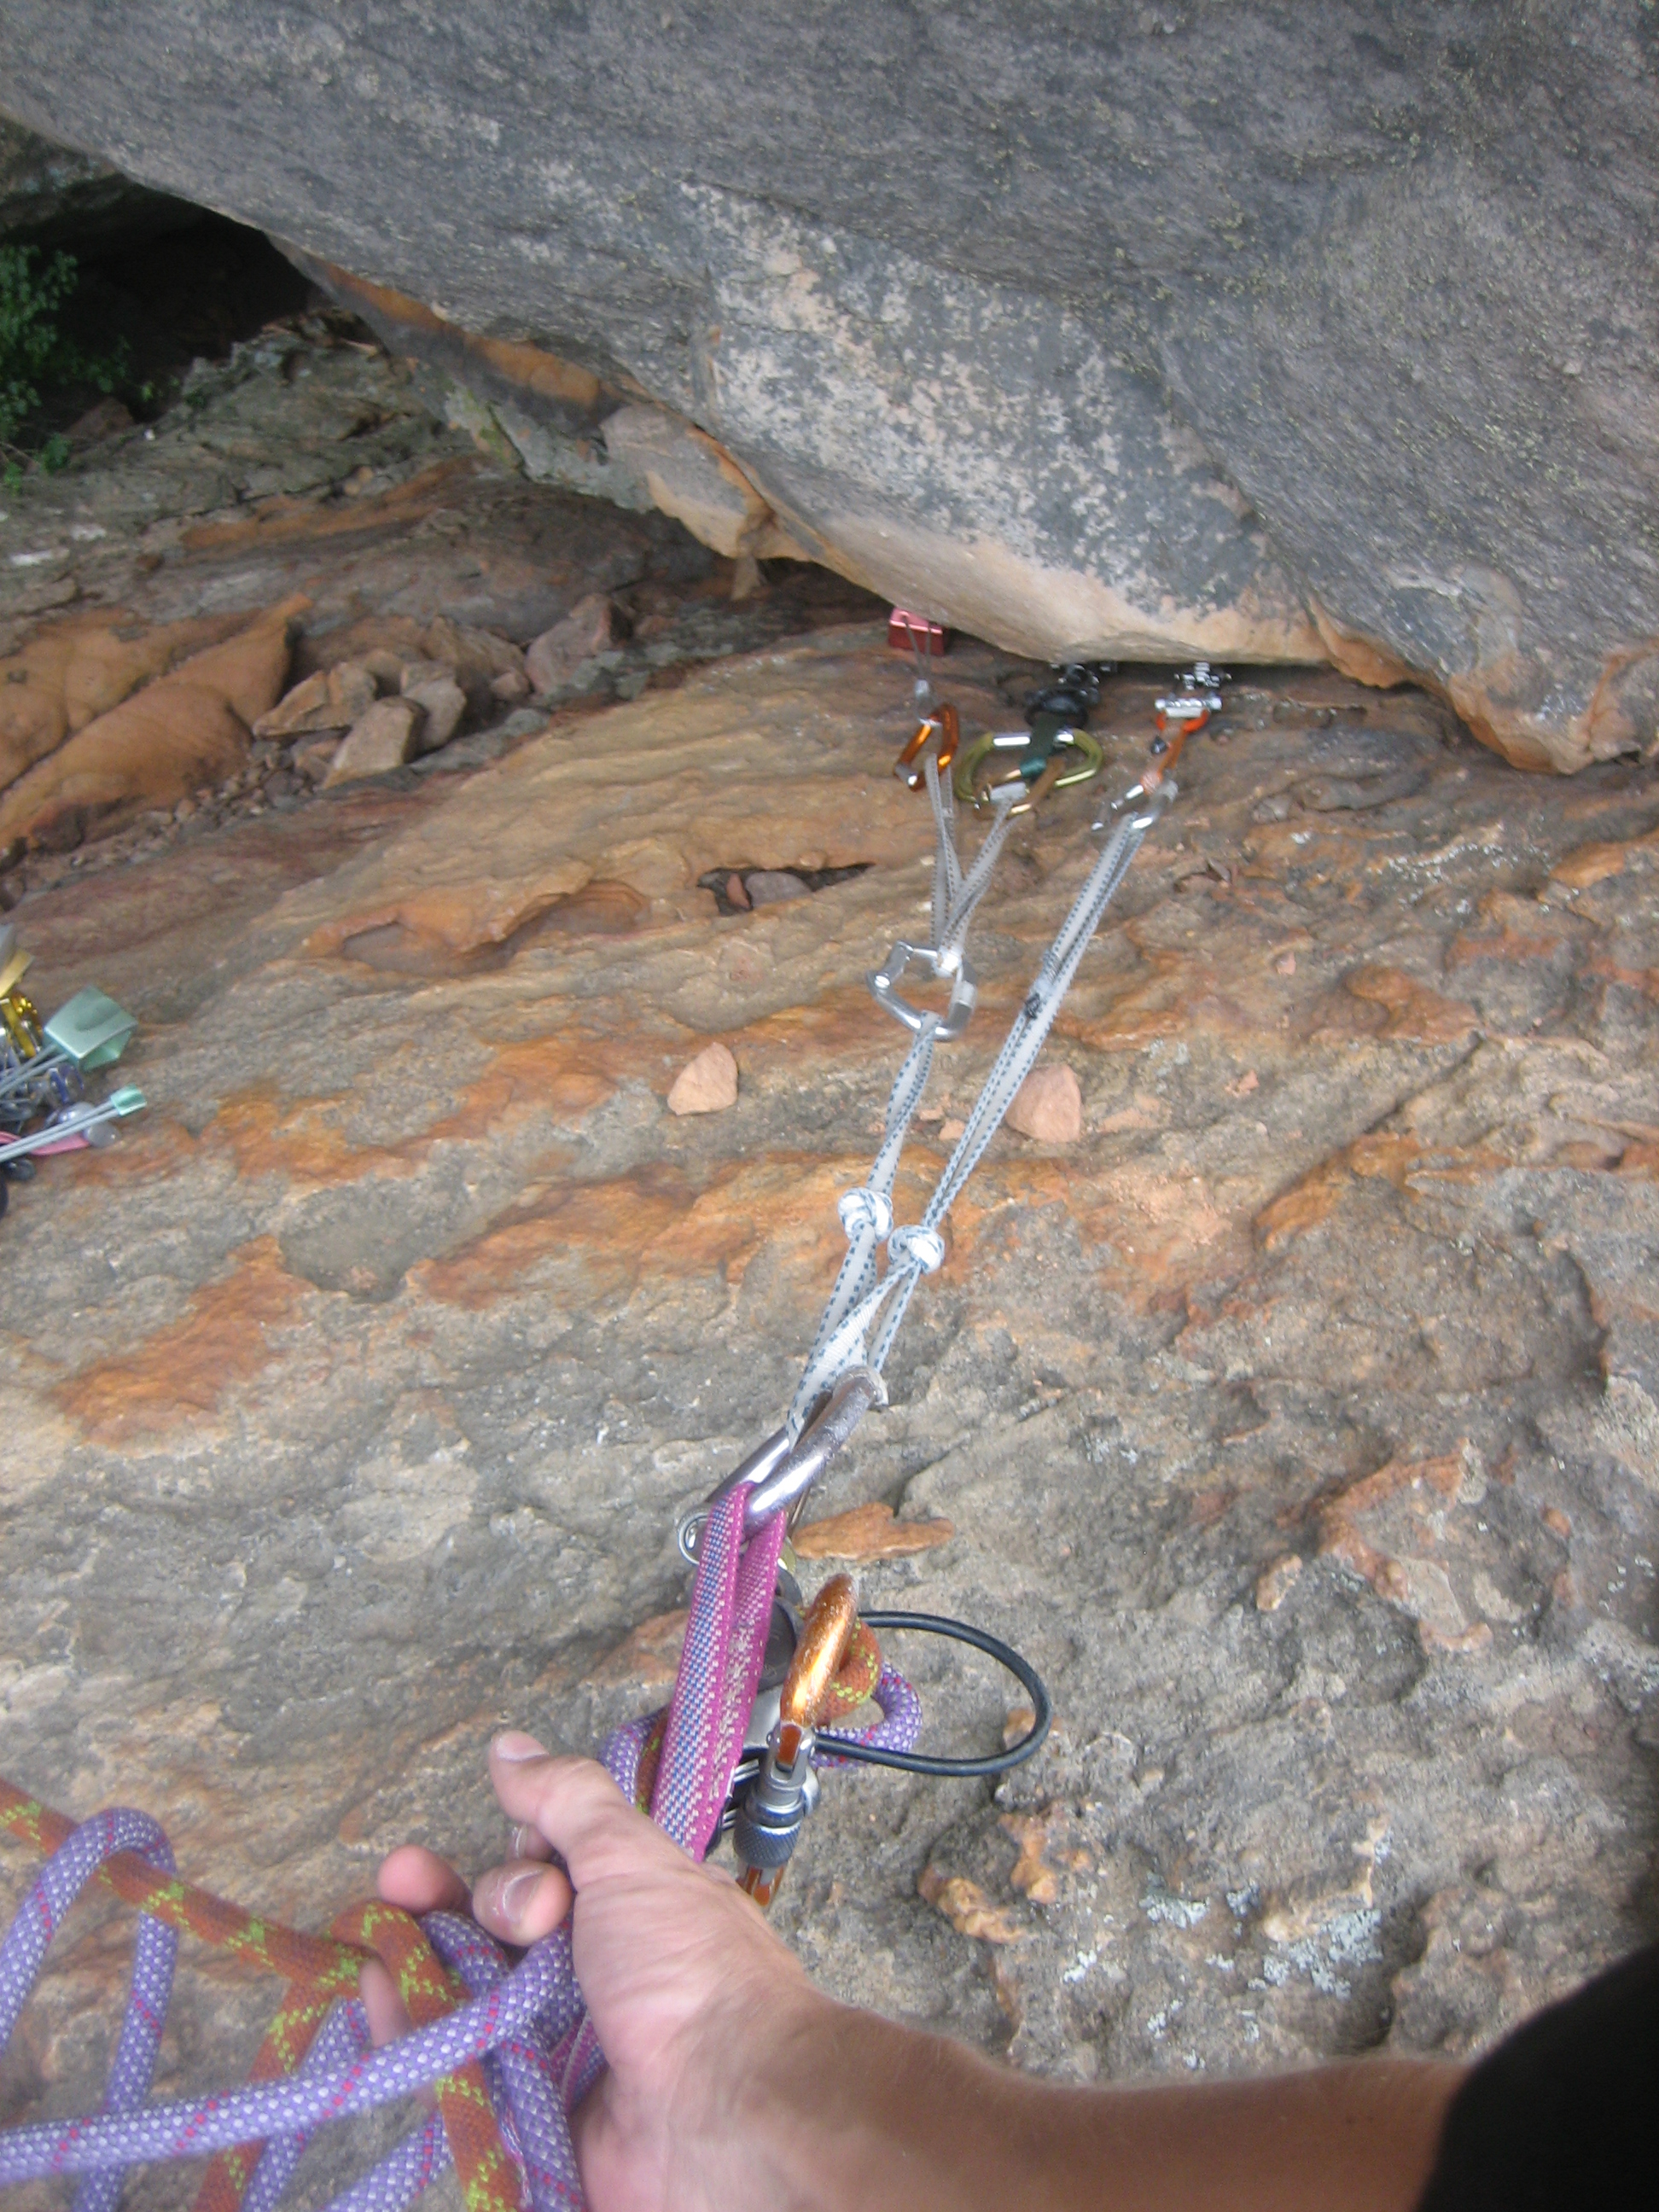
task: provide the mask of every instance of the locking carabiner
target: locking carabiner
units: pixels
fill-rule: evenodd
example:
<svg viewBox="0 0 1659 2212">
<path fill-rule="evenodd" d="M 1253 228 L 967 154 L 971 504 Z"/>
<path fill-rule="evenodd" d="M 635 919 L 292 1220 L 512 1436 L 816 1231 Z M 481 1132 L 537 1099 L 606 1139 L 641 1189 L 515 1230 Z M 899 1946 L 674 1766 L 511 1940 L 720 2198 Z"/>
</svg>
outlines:
<svg viewBox="0 0 1659 2212">
<path fill-rule="evenodd" d="M 805 1615 L 787 1675 L 780 1694 L 778 1717 L 757 1778 L 738 1805 L 732 1831 L 733 1850 L 738 1863 L 738 1884 L 763 1911 L 773 1902 L 818 1792 L 813 1765 L 817 1725 L 857 1625 L 856 1591 L 851 1575 L 838 1573 L 820 1589 Z"/>
<path fill-rule="evenodd" d="M 982 810 L 997 789 L 1021 781 L 1026 785 L 1025 796 L 1012 803 L 1011 811 L 1016 815 L 1030 811 L 1053 792 L 1091 781 L 1103 767 L 1104 755 L 1100 744 L 1085 729 L 1066 725 L 1024 732 L 988 733 L 973 742 L 958 761 L 954 787 L 957 798 Z M 1016 753 L 1022 757 L 1003 773 L 992 773 L 990 764 L 996 753 Z"/>
</svg>

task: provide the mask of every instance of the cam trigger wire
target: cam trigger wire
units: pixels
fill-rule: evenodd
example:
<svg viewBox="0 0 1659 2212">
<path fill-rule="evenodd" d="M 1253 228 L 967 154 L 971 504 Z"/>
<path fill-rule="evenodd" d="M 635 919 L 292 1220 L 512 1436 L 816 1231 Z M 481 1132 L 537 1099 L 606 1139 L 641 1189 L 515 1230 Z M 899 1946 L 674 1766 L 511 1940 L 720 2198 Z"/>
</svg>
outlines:
<svg viewBox="0 0 1659 2212">
<path fill-rule="evenodd" d="M 1045 1685 L 1031 1664 L 1009 1644 L 971 1625 L 944 1616 L 902 1611 L 879 1611 L 860 1613 L 860 1619 L 871 1630 L 896 1630 L 937 1635 L 973 1646 L 991 1657 L 1018 1680 L 1032 1699 L 1033 1724 L 1018 1741 L 1000 1753 L 976 1758 L 951 1758 L 867 1745 L 830 1729 L 819 1731 L 827 1755 L 939 1778 L 968 1778 L 1000 1775 L 1030 1759 L 1042 1746 L 1052 1723 L 1052 1703 Z"/>
</svg>

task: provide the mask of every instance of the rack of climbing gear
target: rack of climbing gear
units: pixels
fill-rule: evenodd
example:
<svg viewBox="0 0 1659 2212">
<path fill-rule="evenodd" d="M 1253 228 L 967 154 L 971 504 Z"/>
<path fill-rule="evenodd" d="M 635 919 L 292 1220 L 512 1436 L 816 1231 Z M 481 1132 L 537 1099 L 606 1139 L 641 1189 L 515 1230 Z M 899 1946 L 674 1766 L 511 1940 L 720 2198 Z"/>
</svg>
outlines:
<svg viewBox="0 0 1659 2212">
<path fill-rule="evenodd" d="M 146 1106 L 138 1088 L 123 1085 L 100 1103 L 87 1099 L 86 1077 L 118 1061 L 137 1027 L 135 1018 L 94 986 L 78 991 L 46 1022 L 20 986 L 33 957 L 19 945 L 13 924 L 0 927 L 0 1212 L 4 1211 L 9 1181 L 32 1176 L 35 1158 L 111 1142 L 115 1123 Z"/>
<path fill-rule="evenodd" d="M 1104 766 L 1104 751 L 1089 728 L 1091 712 L 1099 703 L 1102 685 L 1111 663 L 1073 663 L 1058 669 L 1051 681 L 1029 696 L 1024 730 L 984 733 L 963 752 L 952 781 L 956 798 L 984 811 L 996 789 L 1012 787 L 1012 808 L 1016 814 L 1031 811 L 1051 793 L 1093 781 Z M 941 774 L 948 762 L 941 757 Z"/>
<path fill-rule="evenodd" d="M 881 1373 L 919 1282 L 945 1263 L 945 1218 L 1036 1058 L 1089 942 L 1143 841 L 1178 793 L 1171 771 L 1182 747 L 1221 708 L 1221 676 L 1201 663 L 1158 702 L 1146 766 L 1092 823 L 1104 839 L 1034 978 L 919 1219 L 895 1221 L 895 1175 L 939 1046 L 961 1036 L 975 1007 L 966 937 L 1017 815 L 1101 774 L 1106 747 L 1081 742 L 1100 696 L 1101 666 L 1073 663 L 1030 699 L 1021 743 L 960 745 L 959 717 L 933 707 L 929 678 L 916 680 L 920 729 L 896 771 L 927 793 L 936 826 L 932 928 L 927 945 L 900 943 L 869 978 L 873 995 L 910 1035 L 868 1178 L 838 1203 L 848 1249 L 783 1424 L 679 1524 L 678 1543 L 695 1570 L 684 1644 L 670 1704 L 616 1730 L 601 1753 L 613 1779 L 696 1859 L 729 1834 L 743 1887 L 763 1907 L 774 1898 L 818 1796 L 820 1771 L 862 1761 L 933 1775 L 994 1775 L 1036 1753 L 1049 1727 L 1048 1696 L 1030 1662 L 981 1629 L 923 1613 L 860 1613 L 851 1577 L 834 1575 L 805 1602 L 787 1536 L 808 1496 L 884 1391 Z M 131 1998 L 100 2111 L 0 2130 L 0 2185 L 59 2173 L 82 2176 L 76 2212 L 113 2212 L 128 2165 L 175 2157 L 211 2157 L 197 2212 L 271 2212 L 319 2124 L 436 2084 L 436 2112 L 334 2203 L 331 2212 L 395 2212 L 453 2160 L 471 2212 L 576 2212 L 583 2202 L 568 2118 L 605 2064 L 572 1968 L 570 1921 L 514 1960 L 467 1920 L 440 1911 L 416 1920 L 385 1905 L 359 1907 L 320 1940 L 276 1927 L 177 1880 L 165 1835 L 142 1814 L 107 1811 L 77 1826 L 0 1782 L 0 1824 L 49 1856 L 0 1948 L 0 2051 L 4 2046 L 70 1902 L 93 1880 L 140 1910 Z M 289 1987 L 246 2088 L 152 2102 L 149 2092 L 181 1929 L 285 1976 Z M 921 1701 L 878 1646 L 876 1631 L 939 1634 L 977 1649 L 1011 1671 L 1030 1698 L 1030 1723 L 1017 1743 L 981 1758 L 945 1759 L 919 1751 Z M 355 1978 L 371 1952 L 392 1967 L 416 2024 L 411 2034 L 372 2051 Z M 949 1004 L 936 1013 L 900 998 L 896 986 L 914 965 L 950 987 Z M 957 845 L 957 798 L 989 817 L 978 854 L 965 868 Z M 978 762 L 1006 752 L 1018 773 L 980 775 Z"/>
</svg>

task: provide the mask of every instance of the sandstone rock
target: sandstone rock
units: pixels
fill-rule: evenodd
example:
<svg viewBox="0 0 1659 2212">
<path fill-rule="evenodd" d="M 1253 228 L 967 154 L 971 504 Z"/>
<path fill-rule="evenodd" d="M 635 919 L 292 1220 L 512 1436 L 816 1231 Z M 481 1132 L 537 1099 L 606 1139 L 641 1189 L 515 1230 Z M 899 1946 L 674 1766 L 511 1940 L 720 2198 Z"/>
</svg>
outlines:
<svg viewBox="0 0 1659 2212">
<path fill-rule="evenodd" d="M 1477 1460 L 1466 1439 L 1454 1453 L 1424 1462 L 1393 1461 L 1344 1490 L 1325 1507 L 1321 1517 L 1320 1553 L 1336 1559 L 1415 1620 L 1425 1649 L 1454 1654 L 1478 1652 L 1490 1645 L 1491 1628 L 1485 1621 L 1469 1622 L 1443 1560 L 1431 1554 L 1446 1541 L 1446 1517 L 1458 1502 L 1478 1503 L 1486 1486 Z"/>
<path fill-rule="evenodd" d="M 1643 1940 L 1652 1832 L 1655 1310 L 1659 939 L 1648 779 L 1613 770 L 1564 793 L 1345 679 L 1266 677 L 1239 687 L 1229 744 L 1188 751 L 1178 809 L 1153 833 L 1083 964 L 1056 1037 L 1091 1101 L 1090 1141 L 1057 1155 L 1015 1138 L 993 1146 L 951 1218 L 947 1264 L 919 1289 L 888 1385 L 809 1510 L 831 1518 L 874 1499 L 955 1540 L 861 1568 L 861 1602 L 974 1620 L 1031 1656 L 1061 1717 L 1040 1758 L 988 1791 L 921 1778 L 830 1774 L 774 1917 L 828 1993 L 941 2027 L 1048 2078 L 1177 2079 L 1278 2069 L 1365 2048 L 1468 2051 Z M 360 782 L 296 812 L 192 832 L 137 865 L 32 880 L 18 916 L 43 1006 L 93 975 L 135 1012 L 149 1113 L 106 1152 L 48 1162 L 0 1224 L 0 1495 L 5 1516 L 0 1771 L 76 1814 L 136 1802 L 167 1820 L 185 1872 L 308 1927 L 372 1889 L 378 1856 L 413 1836 L 474 1867 L 501 1850 L 483 1751 L 506 1720 L 574 1752 L 660 1701 L 686 1589 L 675 1522 L 781 1421 L 846 1247 L 836 1201 L 866 1176 L 904 1039 L 861 978 L 918 917 L 930 829 L 878 732 L 908 702 L 908 675 L 875 624 L 777 643 L 522 744 L 477 775 Z M 981 1010 L 933 1078 L 940 1108 L 970 1096 L 1098 844 L 1087 792 L 1048 807 L 1030 838 L 1043 872 L 1001 878 L 975 939 Z M 125 1981 L 127 1936 L 70 1948 L 45 1982 L 9 2118 L 96 2106 Z M 896 1632 L 883 1646 L 923 1692 L 928 1744 L 988 1753 L 1027 1725 L 990 1663 Z M 273 1984 L 183 1973 L 158 2096 L 223 2076 L 187 2056 L 256 2050 Z M 732 864 L 807 865 L 863 872 L 763 920 L 718 921 L 700 879 Z M 1311 775 L 1360 781 L 1381 760 L 1421 763 L 1424 787 L 1374 808 L 1252 823 L 1260 795 Z M 743 1066 L 742 1110 L 686 1123 L 651 1109 L 697 1037 L 725 1039 Z M 1010 670 L 966 642 L 945 664 L 965 719 L 991 727 Z M 1438 1568 L 1397 1599 L 1320 1545 L 1328 1512 L 1382 1559 Z M 1472 1030 L 1442 1024 L 1391 981 L 1364 999 L 1340 979 L 1380 969 L 1473 1010 Z M 915 1220 L 941 1160 L 931 1134 L 906 1157 L 895 1210 Z M 1569 893 L 1550 870 L 1587 844 L 1629 848 L 1623 866 Z M 1100 726 L 1145 731 L 1155 684 L 1113 681 Z M 1236 861 L 1231 884 L 1175 889 L 1196 851 Z M 1306 1563 L 1276 1611 L 1252 1591 L 1283 1553 Z M 319 2194 L 363 2167 L 356 2136 L 314 2175 Z M 1448 1588 L 1480 1650 L 1437 1642 Z M 27 1855 L 0 1853 L 0 1917 L 21 1891 Z"/>
<path fill-rule="evenodd" d="M 900 1522 L 887 1504 L 874 1501 L 799 1527 L 792 1538 L 799 1558 L 811 1559 L 836 1559 L 865 1565 L 884 1559 L 915 1556 L 950 1541 L 955 1534 L 953 1523 L 945 1519 Z"/>
<path fill-rule="evenodd" d="M 1075 1073 L 1065 1064 L 1048 1063 L 1036 1067 L 1019 1088 L 1007 1111 L 1008 1126 L 1036 1141 L 1053 1144 L 1073 1143 L 1082 1135 L 1082 1106 L 1080 1088 Z"/>
<path fill-rule="evenodd" d="M 197 211 L 184 202 L 145 189 L 115 168 L 0 116 L 0 241 L 20 236 L 31 241 L 83 246 L 89 238 L 141 235 L 192 221 Z"/>
<path fill-rule="evenodd" d="M 684 522 L 700 539 L 726 556 L 751 562 L 759 557 L 811 557 L 733 459 L 715 441 L 682 416 L 660 408 L 636 405 L 619 410 L 605 422 L 603 434 L 609 455 L 623 471 L 639 476 L 654 505 Z"/>
<path fill-rule="evenodd" d="M 64 434 L 72 447 L 88 446 L 134 427 L 134 417 L 124 402 L 112 395 L 100 399 L 76 419 Z"/>
<path fill-rule="evenodd" d="M 510 669 L 492 678 L 489 688 L 492 697 L 505 704 L 510 705 L 529 696 L 532 687 L 526 673 L 520 669 Z"/>
<path fill-rule="evenodd" d="M 306 678 L 255 723 L 252 734 L 260 738 L 283 738 L 303 733 L 349 730 L 374 702 L 378 689 L 374 674 L 362 662 L 347 659 Z"/>
<path fill-rule="evenodd" d="M 668 1093 L 666 1103 L 671 1113 L 682 1115 L 717 1112 L 732 1106 L 737 1101 L 738 1073 L 736 1060 L 726 1045 L 718 1041 L 712 1042 L 681 1069 Z"/>
<path fill-rule="evenodd" d="M 525 672 L 531 687 L 544 696 L 557 691 L 580 664 L 606 649 L 612 642 L 616 617 L 609 597 L 600 592 L 584 597 L 560 623 L 535 639 L 526 652 Z"/>
<path fill-rule="evenodd" d="M 362 664 L 374 678 L 378 688 L 384 691 L 400 689 L 404 667 L 408 665 L 404 655 L 390 646 L 375 647 L 361 656 Z"/>
<path fill-rule="evenodd" d="M 212 784 L 241 764 L 249 742 L 249 724 L 266 711 L 280 692 L 288 665 L 289 624 L 306 602 L 288 601 L 222 643 L 208 647 L 86 726 L 16 780 L 0 799 L 0 849 L 15 837 L 56 847 L 76 843 L 90 824 L 108 824 L 150 805 L 169 805 L 204 781 Z"/>
<path fill-rule="evenodd" d="M 423 6 L 386 64 L 362 1 L 307 3 L 274 29 L 252 9 L 179 21 L 163 0 L 106 11 L 88 0 L 15 0 L 9 16 L 7 100 L 149 177 L 274 227 L 299 249 L 416 295 L 463 374 L 513 383 L 526 416 L 588 416 L 596 375 L 673 415 L 726 493 L 708 527 L 738 531 L 756 501 L 801 546 L 880 590 L 1025 652 L 1334 659 L 1365 680 L 1432 680 L 1483 738 L 1528 764 L 1571 767 L 1653 736 L 1659 611 L 1643 525 L 1656 485 L 1651 303 L 1629 291 L 1626 210 L 1651 214 L 1655 100 L 1643 0 L 1474 18 L 1449 46 L 1440 10 L 1413 0 L 1385 33 L 1336 0 L 1308 20 L 1262 0 L 1219 17 L 1044 18 L 1013 35 L 995 15 L 951 26 L 917 62 L 923 82 L 994 88 L 961 118 L 946 160 L 914 161 L 918 70 L 893 68 L 890 13 L 865 0 L 807 31 L 746 7 L 725 14 L 691 56 L 684 25 L 641 41 L 626 19 L 539 27 L 539 64 L 501 100 L 489 71 L 532 21 L 514 0 L 455 25 Z M 390 69 L 419 126 L 369 148 L 358 129 L 356 55 Z M 1146 163 L 1151 118 L 1180 118 L 1182 161 Z M 1021 175 L 1005 177 L 1008 116 L 1020 117 Z M 810 144 L 778 121 L 811 110 Z M 319 73 L 319 40 L 348 59 Z M 545 347 L 481 335 L 507 326 Z"/>
<path fill-rule="evenodd" d="M 327 670 L 345 661 L 356 661 L 368 668 L 381 690 L 397 690 L 403 665 L 425 654 L 423 638 L 426 624 L 412 617 L 380 613 L 357 617 L 355 620 L 310 628 L 296 642 L 293 665 L 297 677 Z"/>
<path fill-rule="evenodd" d="M 406 695 L 417 686 L 435 682 L 455 681 L 459 657 L 455 659 L 423 659 L 405 662 L 397 672 L 397 688 Z"/>
<path fill-rule="evenodd" d="M 129 624 L 116 611 L 50 625 L 11 655 L 0 659 L 0 791 L 61 743 L 148 683 L 204 647 L 246 627 L 246 617 L 240 613 L 195 618 L 147 628 Z"/>
<path fill-rule="evenodd" d="M 589 1672 L 588 1681 L 601 1688 L 623 1688 L 643 1696 L 659 1695 L 672 1688 L 679 1663 L 689 1615 L 683 1607 L 644 1620 Z"/>
<path fill-rule="evenodd" d="M 405 672 L 402 696 L 422 710 L 423 720 L 419 731 L 418 750 L 422 753 L 436 750 L 447 743 L 458 730 L 467 709 L 467 697 L 456 681 L 446 675 L 410 684 Z"/>
<path fill-rule="evenodd" d="M 516 739 L 545 728 L 548 721 L 547 712 L 532 708 L 520 708 L 506 717 L 496 731 L 487 734 L 492 737 L 500 737 Z"/>
<path fill-rule="evenodd" d="M 756 869 L 743 878 L 748 905 L 758 908 L 786 902 L 808 895 L 808 887 L 798 875 L 785 870 Z"/>
<path fill-rule="evenodd" d="M 422 636 L 423 651 L 434 660 L 442 664 L 465 692 L 470 707 L 477 714 L 485 711 L 492 682 L 499 676 L 524 671 L 524 654 L 511 640 L 485 628 L 459 623 L 446 617 L 438 617 L 428 624 Z"/>
<path fill-rule="evenodd" d="M 994 1905 L 981 1887 L 966 1876 L 945 1877 L 937 1867 L 929 1864 L 916 1881 L 919 1893 L 946 1919 L 959 1934 L 994 1944 L 1007 1944 L 1020 1942 L 1023 1931 L 1009 1917 L 1006 1909 Z"/>
<path fill-rule="evenodd" d="M 339 739 L 331 735 L 297 744 L 294 749 L 292 758 L 295 770 L 309 782 L 320 783 L 325 781 L 339 750 Z"/>
<path fill-rule="evenodd" d="M 1291 1553 L 1279 1559 L 1259 1577 L 1255 1586 L 1255 1600 L 1259 1610 L 1267 1613 L 1276 1612 L 1303 1569 L 1304 1562 L 1299 1555 Z"/>
<path fill-rule="evenodd" d="M 406 697 L 380 699 L 367 710 L 338 746 L 324 781 L 325 789 L 346 781 L 384 774 L 405 763 L 418 752 L 424 714 L 418 703 Z"/>
<path fill-rule="evenodd" d="M 197 653 L 179 666 L 178 674 L 197 685 L 219 694 L 243 722 L 252 726 L 280 693 L 288 669 L 292 629 L 308 603 L 297 595 L 283 601 L 222 643 Z"/>
</svg>

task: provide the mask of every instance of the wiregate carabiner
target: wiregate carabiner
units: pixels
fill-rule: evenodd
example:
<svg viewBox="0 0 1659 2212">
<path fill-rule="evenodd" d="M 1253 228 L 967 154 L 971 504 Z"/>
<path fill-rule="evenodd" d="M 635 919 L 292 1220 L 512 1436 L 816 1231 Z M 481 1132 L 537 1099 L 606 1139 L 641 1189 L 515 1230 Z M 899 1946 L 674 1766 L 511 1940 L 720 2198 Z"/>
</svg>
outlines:
<svg viewBox="0 0 1659 2212">
<path fill-rule="evenodd" d="M 912 768 L 924 752 L 929 738 L 937 731 L 940 735 L 936 765 L 942 776 L 955 759 L 960 744 L 960 722 L 957 708 L 951 702 L 941 702 L 937 714 L 924 718 L 914 737 L 906 744 L 895 765 L 894 773 L 903 779 L 911 791 L 922 789 L 926 778 L 921 768 Z"/>
</svg>

